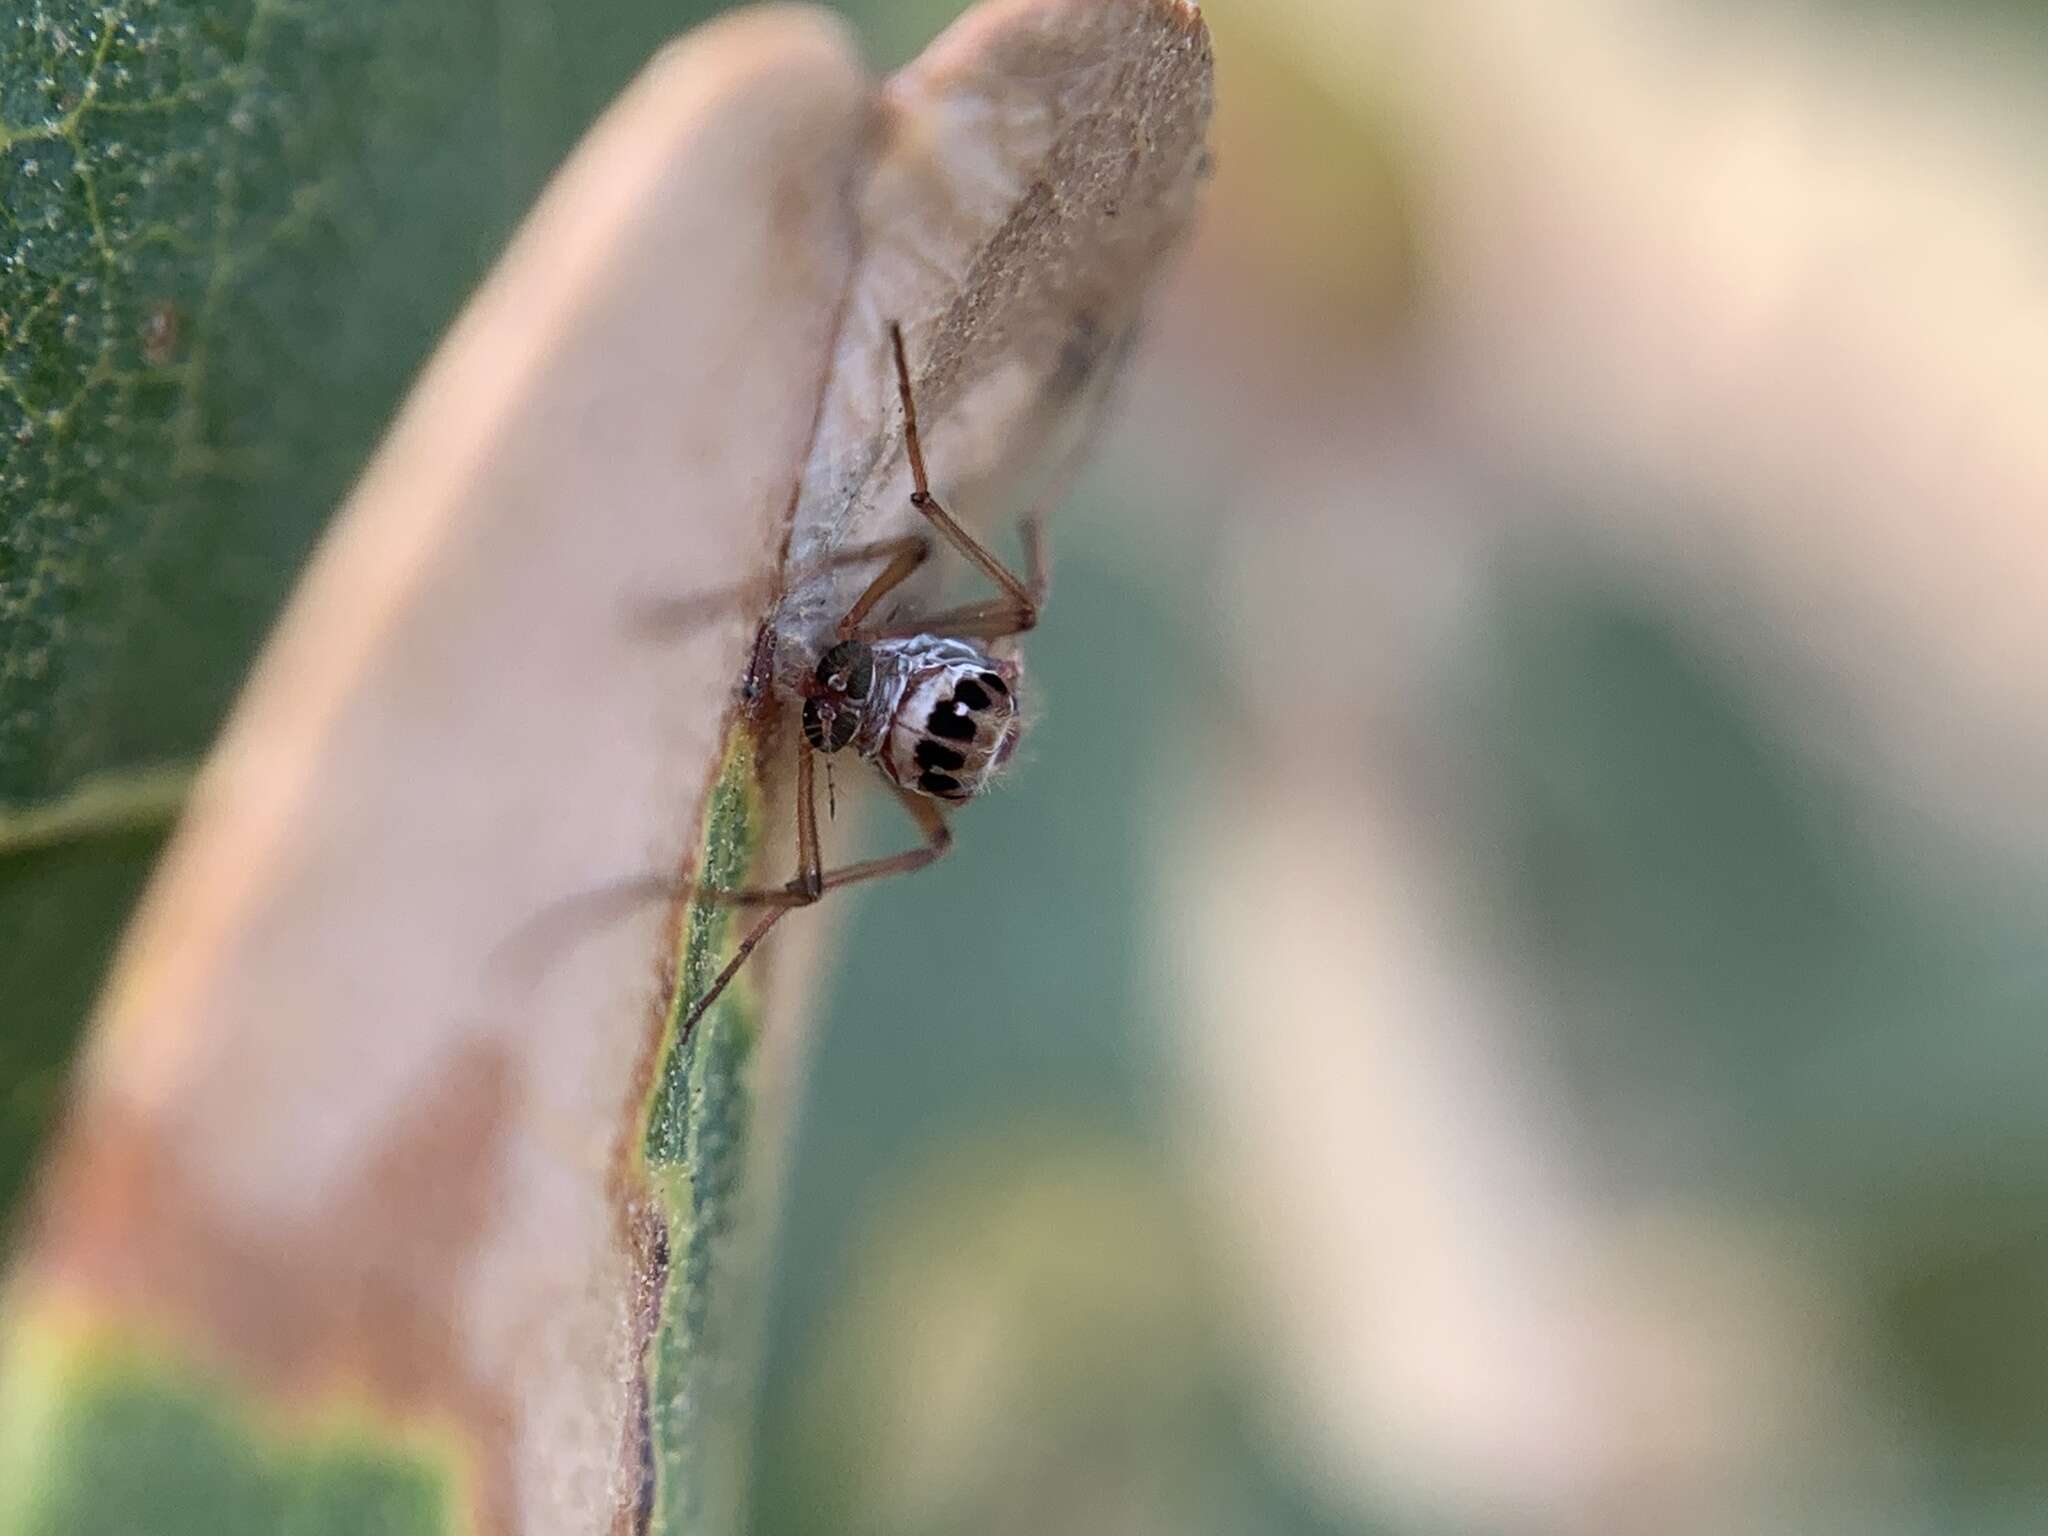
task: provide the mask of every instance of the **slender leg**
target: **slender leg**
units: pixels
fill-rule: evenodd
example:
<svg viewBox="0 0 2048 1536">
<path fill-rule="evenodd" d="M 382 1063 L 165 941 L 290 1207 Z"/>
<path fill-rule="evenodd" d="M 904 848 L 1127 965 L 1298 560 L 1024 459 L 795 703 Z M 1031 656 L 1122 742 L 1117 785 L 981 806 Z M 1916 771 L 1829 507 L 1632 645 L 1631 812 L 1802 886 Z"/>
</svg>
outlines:
<svg viewBox="0 0 2048 1536">
<path fill-rule="evenodd" d="M 720 904 L 738 906 L 763 906 L 785 909 L 814 903 L 825 888 L 816 810 L 815 775 L 816 752 L 807 741 L 798 741 L 796 796 L 797 834 L 797 872 L 782 886 L 730 888 L 694 887 L 695 894 Z M 686 892 L 694 888 L 687 884 L 680 888 Z"/>
<path fill-rule="evenodd" d="M 811 767 L 816 755 L 806 742 L 800 749 L 797 795 L 798 829 L 798 873 L 783 886 L 748 888 L 702 888 L 696 893 L 707 900 L 733 906 L 764 906 L 783 910 L 815 903 L 825 892 L 869 880 L 914 871 L 934 861 L 951 848 L 951 832 L 935 802 L 885 780 L 919 829 L 923 842 L 912 849 L 827 870 L 822 868 L 816 816 L 815 781 Z"/>
<path fill-rule="evenodd" d="M 1021 633 L 1036 626 L 1043 582 L 1022 580 L 976 539 L 932 496 L 918 428 L 901 326 L 892 321 L 890 332 L 905 425 L 905 446 L 913 477 L 912 503 L 954 547 L 1005 593 L 1007 612 L 1015 620 L 1004 633 Z M 1036 517 L 1027 521 L 1027 558 L 1033 566 L 1038 565 Z"/>
<path fill-rule="evenodd" d="M 929 615 L 907 618 L 870 633 L 866 638 L 873 640 L 897 639 L 917 635 L 928 635 L 950 638 L 992 640 L 1014 636 L 1021 632 L 1015 607 L 1006 599 L 994 599 Z"/>
<path fill-rule="evenodd" d="M 799 769 L 799 874 L 785 887 L 748 891 L 703 890 L 703 897 L 723 903 L 767 905 L 769 909 L 741 940 L 733 956 L 678 1026 L 679 1040 L 687 1040 L 702 1017 L 718 999 L 768 932 L 793 908 L 815 902 L 823 892 L 866 881 L 914 871 L 935 861 L 951 847 L 951 834 L 936 804 L 891 783 L 890 787 L 916 822 L 924 839 L 922 845 L 891 855 L 862 861 L 829 871 L 819 871 L 815 807 L 807 764 L 811 753 L 806 745 Z M 806 835 L 805 810 L 809 806 L 809 831 Z"/>
<path fill-rule="evenodd" d="M 741 943 L 739 957 L 720 974 L 692 1014 L 692 1021 L 721 992 L 742 960 L 786 911 L 816 902 L 826 887 L 818 831 L 813 748 L 800 739 L 797 772 L 797 871 L 784 886 L 719 890 L 664 876 L 637 877 L 555 902 L 524 924 L 497 949 L 502 963 L 513 966 L 597 926 L 618 920 L 656 901 L 691 894 L 726 905 L 766 907 L 770 910 Z"/>
<path fill-rule="evenodd" d="M 1043 601 L 1046 581 L 1040 520 L 1035 512 L 1023 519 L 1020 530 L 1025 550 L 1028 589 L 1035 605 L 1022 613 L 1014 601 L 1005 595 L 922 616 L 906 618 L 870 632 L 868 638 L 879 640 L 925 634 L 956 638 L 1001 639 L 1023 632 Z"/>
<path fill-rule="evenodd" d="M 922 534 L 909 534 L 878 540 L 841 549 L 812 563 L 796 573 L 794 579 L 799 582 L 811 576 L 843 567 L 876 559 L 885 559 L 893 563 L 901 562 L 911 556 L 905 574 L 914 569 L 930 554 L 930 540 Z"/>
<path fill-rule="evenodd" d="M 636 605 L 631 622 L 636 632 L 658 636 L 685 633 L 704 624 L 720 612 L 751 598 L 765 600 L 776 591 L 776 578 L 765 577 L 731 589 L 673 599 L 659 599 Z M 919 533 L 851 546 L 824 557 L 787 576 L 791 584 L 831 570 L 876 559 L 890 560 L 889 571 L 907 559 L 908 563 L 874 595 L 874 602 L 909 575 L 929 553 L 929 539 Z"/>
<path fill-rule="evenodd" d="M 1046 541 L 1042 515 L 1035 510 L 1026 514 L 1020 521 L 1019 534 L 1024 549 L 1027 585 L 1035 606 L 1043 607 L 1048 587 L 1048 567 L 1045 548 Z"/>
<path fill-rule="evenodd" d="M 681 1022 L 678 1031 L 678 1043 L 687 1042 L 700 1020 L 726 989 L 758 945 L 782 917 L 793 909 L 790 905 L 775 906 L 762 916 L 742 939 L 731 959 L 696 1002 Z"/>
<path fill-rule="evenodd" d="M 871 582 L 838 623 L 837 638 L 848 639 L 858 632 L 864 619 L 881 600 L 910 576 L 930 554 L 930 542 L 924 535 L 911 535 L 894 543 L 899 545 L 889 563 Z"/>
<path fill-rule="evenodd" d="M 924 840 L 921 845 L 890 855 L 862 861 L 825 872 L 822 877 L 822 890 L 829 891 L 871 880 L 909 873 L 929 865 L 947 852 L 952 845 L 952 834 L 937 804 L 892 783 L 888 785 L 917 825 Z"/>
<path fill-rule="evenodd" d="M 817 902 L 823 890 L 822 859 L 817 831 L 813 750 L 806 741 L 798 744 L 797 790 L 797 874 L 783 887 L 724 890 L 701 888 L 698 893 L 702 898 L 726 905 L 765 906 L 769 908 L 742 938 L 733 956 L 694 1003 L 678 1029 L 678 1042 L 687 1041 L 700 1019 L 723 993 L 757 946 L 789 910 Z"/>
<path fill-rule="evenodd" d="M 829 870 L 822 869 L 809 746 L 803 745 L 798 774 L 798 871 L 787 884 L 778 887 L 721 889 L 701 888 L 663 876 L 637 877 L 556 901 L 521 925 L 494 949 L 493 964 L 531 981 L 542 962 L 596 927 L 620 920 L 654 902 L 693 894 L 721 904 L 769 909 L 743 939 L 737 953 L 690 1012 L 686 1032 L 725 988 L 750 952 L 786 912 L 815 903 L 827 890 L 919 869 L 943 855 L 951 846 L 951 834 L 936 804 L 890 784 L 923 835 L 923 843 L 900 853 Z"/>
</svg>

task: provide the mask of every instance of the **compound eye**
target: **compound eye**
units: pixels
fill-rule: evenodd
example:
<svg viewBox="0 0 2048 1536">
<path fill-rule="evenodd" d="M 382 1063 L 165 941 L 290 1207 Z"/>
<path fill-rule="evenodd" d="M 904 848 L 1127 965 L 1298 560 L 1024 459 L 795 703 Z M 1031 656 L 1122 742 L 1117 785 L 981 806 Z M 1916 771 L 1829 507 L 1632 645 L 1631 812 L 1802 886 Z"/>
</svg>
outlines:
<svg viewBox="0 0 2048 1536">
<path fill-rule="evenodd" d="M 827 753 L 837 752 L 850 745 L 856 733 L 858 722 L 856 714 L 850 710 L 830 708 L 817 699 L 806 700 L 803 708 L 802 727 L 807 742 L 816 750 Z"/>
<path fill-rule="evenodd" d="M 818 685 L 832 693 L 857 701 L 865 700 L 872 689 L 874 676 L 874 659 L 872 649 L 859 641 L 843 641 L 830 648 L 820 660 L 815 675 Z"/>
<path fill-rule="evenodd" d="M 851 660 L 847 670 L 846 692 L 848 697 L 855 700 L 866 700 L 872 690 L 875 667 L 873 653 L 865 647 L 861 647 Z"/>
</svg>

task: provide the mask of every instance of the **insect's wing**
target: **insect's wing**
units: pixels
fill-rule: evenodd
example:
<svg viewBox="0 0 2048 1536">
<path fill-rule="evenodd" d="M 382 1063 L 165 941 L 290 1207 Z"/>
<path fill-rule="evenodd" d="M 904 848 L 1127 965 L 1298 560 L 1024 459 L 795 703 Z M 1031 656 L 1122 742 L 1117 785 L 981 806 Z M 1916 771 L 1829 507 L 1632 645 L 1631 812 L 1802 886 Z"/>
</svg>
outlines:
<svg viewBox="0 0 2048 1536">
<path fill-rule="evenodd" d="M 1204 173 L 1212 81 L 1208 34 L 1195 7 L 1180 0 L 1001 0 L 975 8 L 887 85 L 883 144 L 858 200 L 862 247 L 800 493 L 791 548 L 795 559 L 914 526 L 887 326 L 904 325 L 927 458 L 941 499 L 984 532 L 1057 482 L 1083 440 L 1163 261 L 1187 230 Z M 797 594 L 809 623 L 844 610 L 846 582 L 829 595 Z"/>
</svg>

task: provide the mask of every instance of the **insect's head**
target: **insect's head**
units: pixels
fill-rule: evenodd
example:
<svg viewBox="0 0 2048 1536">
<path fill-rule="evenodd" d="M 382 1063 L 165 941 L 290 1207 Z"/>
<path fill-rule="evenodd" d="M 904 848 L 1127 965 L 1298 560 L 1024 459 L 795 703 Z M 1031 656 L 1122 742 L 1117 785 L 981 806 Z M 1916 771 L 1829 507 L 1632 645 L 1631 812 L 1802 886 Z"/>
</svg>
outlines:
<svg viewBox="0 0 2048 1536">
<path fill-rule="evenodd" d="M 840 641 L 824 653 L 806 690 L 802 715 L 804 737 L 814 749 L 829 754 L 850 745 L 858 732 L 865 705 L 874 685 L 875 659 L 872 647 L 861 640 Z"/>
</svg>

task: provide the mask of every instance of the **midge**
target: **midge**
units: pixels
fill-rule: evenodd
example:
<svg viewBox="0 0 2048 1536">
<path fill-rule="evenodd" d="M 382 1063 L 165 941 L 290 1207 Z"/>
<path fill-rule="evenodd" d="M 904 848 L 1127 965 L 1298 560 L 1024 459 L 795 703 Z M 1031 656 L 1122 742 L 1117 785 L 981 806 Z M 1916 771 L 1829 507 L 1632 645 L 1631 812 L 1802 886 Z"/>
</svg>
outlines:
<svg viewBox="0 0 2048 1536">
<path fill-rule="evenodd" d="M 807 674 L 770 684 L 802 705 L 796 776 L 797 870 L 788 883 L 778 887 L 696 890 L 697 896 L 723 904 L 767 908 L 680 1025 L 685 1040 L 779 918 L 837 888 L 920 869 L 945 853 L 953 840 L 941 806 L 963 804 L 986 788 L 1013 753 L 1023 725 L 1019 704 L 1022 664 L 1000 644 L 1035 627 L 1045 591 L 1042 545 L 1036 516 L 1026 517 L 1022 528 L 1026 573 L 1021 579 L 955 520 L 931 493 L 919 435 L 901 328 L 893 321 L 889 328 L 913 487 L 910 500 L 936 531 L 1001 589 L 998 596 L 924 616 L 877 623 L 874 610 L 930 556 L 933 541 L 922 533 L 847 550 L 829 562 L 837 566 L 878 559 L 887 562 L 835 625 L 833 640 Z M 889 856 L 824 869 L 816 815 L 815 756 L 849 750 L 874 763 L 923 835 L 920 845 Z"/>
</svg>

